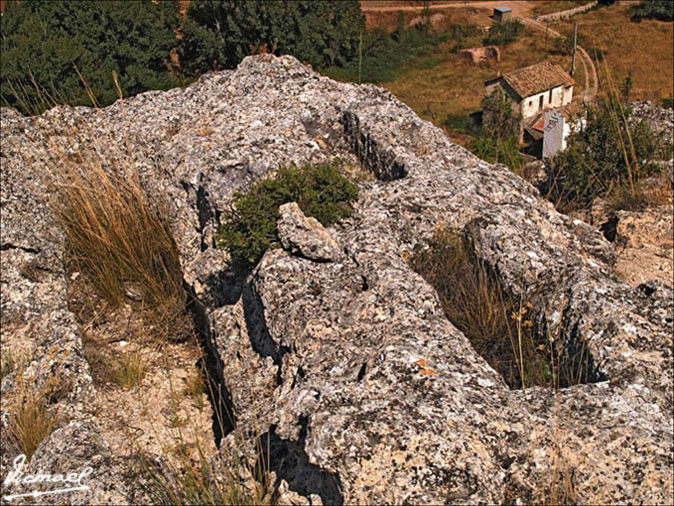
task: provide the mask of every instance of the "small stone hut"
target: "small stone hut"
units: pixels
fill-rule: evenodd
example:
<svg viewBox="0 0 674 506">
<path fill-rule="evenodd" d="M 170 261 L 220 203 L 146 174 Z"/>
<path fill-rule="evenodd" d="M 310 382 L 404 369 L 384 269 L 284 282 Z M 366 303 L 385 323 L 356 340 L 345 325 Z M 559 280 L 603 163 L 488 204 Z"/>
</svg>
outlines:
<svg viewBox="0 0 674 506">
<path fill-rule="evenodd" d="M 498 6 L 494 8 L 493 17 L 496 22 L 503 22 L 508 21 L 512 19 L 512 9 L 508 7 L 502 6 Z"/>
</svg>

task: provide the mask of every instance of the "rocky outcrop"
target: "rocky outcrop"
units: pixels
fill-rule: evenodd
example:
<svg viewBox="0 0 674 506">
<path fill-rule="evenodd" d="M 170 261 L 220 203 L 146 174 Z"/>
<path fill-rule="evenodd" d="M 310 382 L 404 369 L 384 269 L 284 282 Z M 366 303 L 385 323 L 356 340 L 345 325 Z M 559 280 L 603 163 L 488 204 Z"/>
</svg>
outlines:
<svg viewBox="0 0 674 506">
<path fill-rule="evenodd" d="M 339 247 L 330 234 L 316 218 L 305 216 L 297 204 L 293 202 L 281 206 L 277 229 L 279 238 L 284 249 L 294 254 L 298 254 L 306 258 L 318 261 L 334 261 L 340 258 L 341 254 Z"/>
<path fill-rule="evenodd" d="M 627 282 L 635 286 L 650 280 L 659 280 L 663 283 L 674 287 L 674 232 L 673 228 L 674 212 L 671 205 L 664 205 L 636 211 L 621 210 L 617 212 L 614 219 L 615 237 L 615 245 L 619 253 L 615 268 L 619 276 Z"/>
<path fill-rule="evenodd" d="M 457 57 L 470 61 L 475 65 L 479 65 L 480 63 L 492 60 L 499 62 L 501 59 L 501 54 L 498 46 L 485 46 L 483 47 L 462 49 L 457 52 Z"/>
<path fill-rule="evenodd" d="M 615 250 L 597 229 L 556 212 L 533 187 L 504 167 L 479 160 L 381 88 L 336 83 L 304 67 L 293 58 L 264 55 L 245 59 L 237 70 L 206 75 L 188 89 L 146 93 L 103 111 L 59 109 L 29 120 L 3 109 L 3 181 L 21 178 L 29 143 L 25 131 L 37 138 L 57 138 L 63 121 L 79 124 L 85 137 L 120 146 L 126 133 L 143 179 L 153 195 L 168 194 L 186 284 L 200 301 L 201 323 L 234 417 L 224 445 L 240 440 L 254 460 L 256 447 L 269 457 L 268 468 L 285 481 L 284 490 L 293 501 L 303 496 L 308 503 L 490 503 L 540 501 L 566 476 L 572 476 L 576 501 L 599 503 L 631 502 L 662 503 L 672 497 L 672 290 L 655 282 L 633 288 L 612 276 Z M 509 292 L 531 303 L 535 321 L 569 360 L 584 361 L 587 372 L 581 384 L 556 391 L 543 388 L 511 390 L 444 315 L 434 289 L 409 267 L 407 257 L 442 225 L 469 235 L 477 257 L 492 269 Z M 280 231 L 287 248 L 269 250 L 246 282 L 237 284 L 213 238 L 220 214 L 227 210 L 232 194 L 283 165 L 325 162 L 337 157 L 372 170 L 378 180 L 362 183 L 354 215 L 327 231 L 316 228 L 291 206 L 284 208 Z M 29 205 L 22 202 L 23 191 L 3 187 L 3 250 L 5 242 L 5 211 L 13 213 L 7 244 L 34 249 L 39 242 L 22 240 L 22 215 L 48 218 L 42 195 Z M 27 293 L 28 285 L 3 285 L 3 308 Z M 42 162 L 39 149 L 29 162 L 37 174 Z M 60 243 L 44 239 L 42 249 Z M 10 247 L 18 255 L 32 252 Z"/>
<path fill-rule="evenodd" d="M 664 137 L 664 140 L 670 144 L 674 144 L 674 109 L 662 107 L 648 101 L 635 101 L 631 103 L 632 109 L 631 119 L 639 121 L 645 121 L 653 131 Z"/>
</svg>

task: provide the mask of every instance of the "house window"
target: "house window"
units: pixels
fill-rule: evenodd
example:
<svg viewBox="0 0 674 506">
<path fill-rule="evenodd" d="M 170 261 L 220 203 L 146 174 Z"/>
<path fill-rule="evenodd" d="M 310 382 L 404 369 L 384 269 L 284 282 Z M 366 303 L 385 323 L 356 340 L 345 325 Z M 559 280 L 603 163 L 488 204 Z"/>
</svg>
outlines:
<svg viewBox="0 0 674 506">
<path fill-rule="evenodd" d="M 552 88 L 549 92 L 549 103 L 552 103 L 553 92 Z"/>
<path fill-rule="evenodd" d="M 544 104 L 544 95 L 541 95 L 539 98 L 539 109 L 542 109 Z"/>
</svg>

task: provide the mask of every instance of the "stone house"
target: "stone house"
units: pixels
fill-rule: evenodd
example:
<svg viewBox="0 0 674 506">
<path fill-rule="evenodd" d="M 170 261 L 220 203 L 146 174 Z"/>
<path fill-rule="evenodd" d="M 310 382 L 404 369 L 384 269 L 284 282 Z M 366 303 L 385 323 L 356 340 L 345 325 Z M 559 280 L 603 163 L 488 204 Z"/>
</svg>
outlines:
<svg viewBox="0 0 674 506">
<path fill-rule="evenodd" d="M 513 109 L 522 119 L 520 131 L 520 141 L 522 141 L 528 126 L 538 122 L 546 109 L 562 107 L 571 103 L 573 96 L 574 79 L 560 66 L 547 61 L 539 63 L 520 69 L 485 82 L 484 93 L 486 97 L 499 89 L 512 99 Z"/>
</svg>

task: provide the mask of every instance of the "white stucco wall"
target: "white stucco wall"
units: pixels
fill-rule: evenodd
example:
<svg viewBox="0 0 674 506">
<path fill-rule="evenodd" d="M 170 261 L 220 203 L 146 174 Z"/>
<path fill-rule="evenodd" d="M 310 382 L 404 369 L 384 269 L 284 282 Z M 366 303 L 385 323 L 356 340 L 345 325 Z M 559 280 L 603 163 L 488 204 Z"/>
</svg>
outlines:
<svg viewBox="0 0 674 506">
<path fill-rule="evenodd" d="M 534 116 L 542 109 L 550 107 L 560 107 L 571 102 L 572 96 L 572 86 L 567 91 L 562 86 L 552 89 L 552 99 L 550 96 L 550 90 L 525 98 L 522 103 L 522 118 L 528 118 Z M 540 107 L 540 97 L 543 97 L 543 102 L 542 107 Z"/>
<path fill-rule="evenodd" d="M 562 105 L 566 105 L 570 103 L 571 103 L 573 96 L 573 86 L 569 86 L 568 88 L 564 88 L 563 91 L 563 100 Z"/>
<path fill-rule="evenodd" d="M 560 112 L 554 109 L 550 109 L 545 112 L 544 125 L 545 129 L 544 133 L 542 158 L 552 158 L 559 152 L 565 150 L 567 146 L 567 139 L 573 129 L 575 131 L 585 128 L 586 124 L 585 118 L 580 118 L 575 121 L 570 123 Z"/>
<path fill-rule="evenodd" d="M 551 158 L 560 151 L 565 149 L 565 140 L 570 130 L 563 115 L 556 110 L 550 109 L 545 112 L 544 127 L 545 128 L 543 142 L 543 158 Z"/>
</svg>

